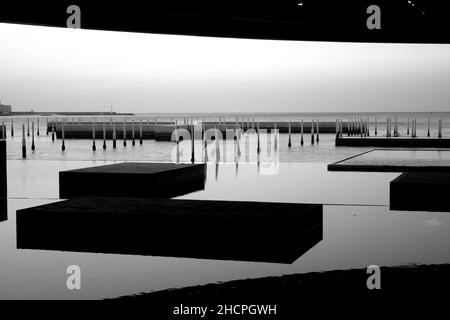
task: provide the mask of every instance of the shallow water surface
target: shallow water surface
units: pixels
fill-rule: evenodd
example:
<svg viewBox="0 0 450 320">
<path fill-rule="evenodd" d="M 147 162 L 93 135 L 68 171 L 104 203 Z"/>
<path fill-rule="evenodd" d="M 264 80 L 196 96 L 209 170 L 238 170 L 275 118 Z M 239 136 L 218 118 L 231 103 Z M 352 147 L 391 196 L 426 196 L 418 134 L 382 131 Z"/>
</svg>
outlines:
<svg viewBox="0 0 450 320">
<path fill-rule="evenodd" d="M 35 161 L 9 160 L 8 164 L 9 192 L 7 220 L 0 223 L 0 298 L 47 298 L 68 299 L 91 298 L 97 299 L 221 281 L 346 268 L 366 267 L 372 264 L 381 265 L 392 265 L 414 263 L 449 263 L 450 225 L 450 215 L 446 213 L 412 212 L 390 211 L 388 206 L 389 198 L 389 182 L 399 174 L 389 173 L 361 173 L 327 172 L 325 162 L 295 163 L 231 163 L 208 163 L 205 190 L 178 197 L 184 199 L 206 199 L 255 201 L 324 203 L 323 216 L 323 239 L 291 264 L 287 264 L 203 259 L 53 251 L 47 250 L 28 250 L 16 248 L 16 210 L 58 201 L 58 171 L 111 163 L 110 161 Z M 80 265 L 82 272 L 82 290 L 70 291 L 66 289 L 66 267 L 72 264 Z M 168 231 L 167 238 L 160 241 L 183 241 Z M 82 231 L 72 237 L 84 237 Z"/>
</svg>

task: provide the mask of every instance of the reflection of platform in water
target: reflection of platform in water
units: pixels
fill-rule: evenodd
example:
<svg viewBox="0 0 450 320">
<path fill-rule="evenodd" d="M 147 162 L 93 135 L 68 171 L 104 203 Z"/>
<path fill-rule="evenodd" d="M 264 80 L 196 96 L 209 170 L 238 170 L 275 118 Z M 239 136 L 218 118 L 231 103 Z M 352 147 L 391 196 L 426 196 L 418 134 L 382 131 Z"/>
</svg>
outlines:
<svg viewBox="0 0 450 320">
<path fill-rule="evenodd" d="M 423 138 L 401 137 L 344 137 L 340 138 L 337 138 L 335 142 L 336 146 L 357 147 L 370 147 L 393 148 L 450 148 L 450 139 L 440 138 Z"/>
<path fill-rule="evenodd" d="M 227 260 L 258 261 L 284 263 L 292 263 L 316 244 L 322 240 L 322 205 L 275 203 L 185 200 L 128 198 L 78 198 L 65 201 L 17 211 L 17 247 L 24 249 L 39 249 L 73 251 L 186 257 Z"/>
<path fill-rule="evenodd" d="M 66 199 L 83 196 L 131 197 L 159 197 L 168 198 L 182 195 L 204 189 L 206 166 L 204 163 L 196 164 L 152 163 L 121 163 L 60 172 L 59 177 L 60 198 Z"/>
<path fill-rule="evenodd" d="M 445 212 L 450 212 L 450 201 L 448 197 L 448 190 L 450 190 L 450 172 L 409 172 L 401 175 L 394 180 L 390 182 L 390 210 L 397 210 L 420 211 Z"/>
<path fill-rule="evenodd" d="M 396 149 L 378 149 L 363 153 L 347 159 L 328 165 L 328 171 L 358 171 L 381 172 L 406 172 L 410 171 L 423 172 L 450 172 L 450 150 L 422 150 L 406 149 L 402 150 Z"/>
</svg>

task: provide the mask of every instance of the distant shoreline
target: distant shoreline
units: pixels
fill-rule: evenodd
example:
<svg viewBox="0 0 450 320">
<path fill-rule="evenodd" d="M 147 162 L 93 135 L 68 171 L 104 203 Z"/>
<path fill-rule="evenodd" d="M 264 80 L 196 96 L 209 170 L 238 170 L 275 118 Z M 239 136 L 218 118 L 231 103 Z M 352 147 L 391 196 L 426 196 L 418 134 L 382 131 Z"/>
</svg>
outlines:
<svg viewBox="0 0 450 320">
<path fill-rule="evenodd" d="M 120 115 L 127 115 L 132 116 L 136 114 L 132 113 L 127 113 L 107 112 L 13 112 L 9 113 L 4 113 L 0 114 L 0 116 L 7 116 L 5 117 L 12 116 L 51 116 L 55 115 L 76 116 L 106 116 L 111 115 L 115 116 Z"/>
</svg>

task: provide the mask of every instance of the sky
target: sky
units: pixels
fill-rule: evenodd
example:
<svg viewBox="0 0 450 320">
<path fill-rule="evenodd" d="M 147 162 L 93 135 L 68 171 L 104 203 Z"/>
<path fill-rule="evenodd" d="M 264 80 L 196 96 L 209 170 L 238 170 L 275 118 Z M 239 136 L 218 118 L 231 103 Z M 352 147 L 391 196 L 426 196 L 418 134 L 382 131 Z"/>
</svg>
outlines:
<svg viewBox="0 0 450 320">
<path fill-rule="evenodd" d="M 406 111 L 450 111 L 450 45 L 342 43 L 235 39 L 115 32 L 0 24 L 0 102 L 12 105 L 14 111 L 110 111 L 111 107 L 117 112 L 151 113 L 156 112 L 220 112 L 363 112 Z"/>
</svg>

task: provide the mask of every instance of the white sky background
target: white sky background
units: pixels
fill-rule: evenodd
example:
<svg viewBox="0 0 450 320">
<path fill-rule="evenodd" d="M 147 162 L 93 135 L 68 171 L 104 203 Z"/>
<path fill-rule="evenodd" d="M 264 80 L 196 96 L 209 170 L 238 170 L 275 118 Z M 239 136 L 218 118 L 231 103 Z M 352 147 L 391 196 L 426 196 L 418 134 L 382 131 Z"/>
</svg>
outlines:
<svg viewBox="0 0 450 320">
<path fill-rule="evenodd" d="M 56 111 L 109 111 L 111 104 L 116 112 L 285 112 L 450 111 L 450 45 L 366 44 L 256 40 L 196 37 L 79 30 L 0 24 L 0 102 L 13 105 L 13 110 Z"/>
</svg>

